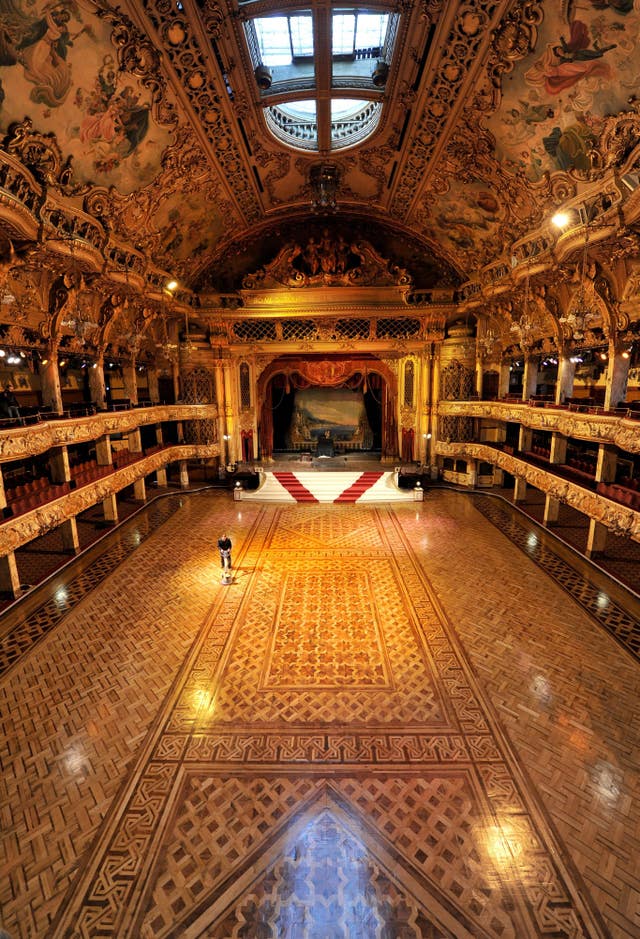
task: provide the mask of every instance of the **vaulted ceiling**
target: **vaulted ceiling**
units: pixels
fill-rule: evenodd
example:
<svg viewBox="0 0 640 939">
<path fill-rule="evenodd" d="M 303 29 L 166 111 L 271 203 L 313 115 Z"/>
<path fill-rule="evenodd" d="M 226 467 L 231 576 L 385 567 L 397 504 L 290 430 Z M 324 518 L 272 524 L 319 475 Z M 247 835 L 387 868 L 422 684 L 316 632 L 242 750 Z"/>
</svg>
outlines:
<svg viewBox="0 0 640 939">
<path fill-rule="evenodd" d="M 239 4 L 236 0 L 50 0 L 0 0 L 0 128 L 5 145 L 60 201 L 94 216 L 114 242 L 131 249 L 193 290 L 229 292 L 240 287 L 244 276 L 273 259 L 282 245 L 328 229 L 335 237 L 367 239 L 380 254 L 409 271 L 416 288 L 463 285 L 489 264 L 512 257 L 518 242 L 544 225 L 555 209 L 613 168 L 633 182 L 637 128 L 637 76 L 640 72 L 640 12 L 632 0 L 405 0 L 339 6 L 398 14 L 393 48 L 376 51 L 372 65 L 387 57 L 388 75 L 382 87 L 361 76 L 355 83 L 368 100 L 382 104 L 376 129 L 353 146 L 312 150 L 282 142 L 270 129 L 264 109 L 302 96 L 296 84 L 260 88 L 254 75 L 255 57 L 247 43 L 245 23 L 255 17 L 309 10 L 317 22 L 315 70 L 319 101 L 356 96 L 348 82 L 332 82 L 330 67 L 330 0 L 256 0 Z M 335 207 L 318 205 L 314 174 L 328 166 L 336 182 Z M 57 161 L 28 145 L 33 136 L 44 135 L 59 157 Z"/>
</svg>

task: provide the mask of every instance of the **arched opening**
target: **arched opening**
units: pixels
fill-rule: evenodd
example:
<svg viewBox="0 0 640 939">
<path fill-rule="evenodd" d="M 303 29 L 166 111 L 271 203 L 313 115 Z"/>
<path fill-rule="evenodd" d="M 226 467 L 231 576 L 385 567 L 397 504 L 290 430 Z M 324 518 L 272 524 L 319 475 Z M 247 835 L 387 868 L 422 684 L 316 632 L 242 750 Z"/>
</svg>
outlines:
<svg viewBox="0 0 640 939">
<path fill-rule="evenodd" d="M 261 379 L 260 396 L 262 400 L 260 435 L 261 456 L 266 457 L 291 452 L 318 452 L 320 443 L 331 442 L 324 447 L 328 455 L 363 452 L 380 457 L 395 457 L 397 453 L 397 431 L 395 417 L 395 387 L 391 387 L 385 366 L 372 359 L 347 359 L 336 357 L 321 360 L 310 357 L 276 361 Z"/>
</svg>

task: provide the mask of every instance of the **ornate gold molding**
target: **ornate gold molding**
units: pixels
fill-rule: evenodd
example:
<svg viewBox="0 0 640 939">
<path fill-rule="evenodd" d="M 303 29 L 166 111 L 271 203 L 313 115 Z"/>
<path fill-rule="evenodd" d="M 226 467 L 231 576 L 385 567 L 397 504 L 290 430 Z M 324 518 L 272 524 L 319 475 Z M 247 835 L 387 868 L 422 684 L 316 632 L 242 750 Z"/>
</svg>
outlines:
<svg viewBox="0 0 640 939">
<path fill-rule="evenodd" d="M 220 455 L 220 447 L 216 445 L 180 445 L 158 451 L 105 477 L 13 519 L 9 519 L 0 526 L 0 554 L 4 555 L 43 535 L 113 494 L 117 493 L 137 480 L 173 462 L 191 459 L 213 458 Z"/>
<path fill-rule="evenodd" d="M 68 446 L 98 439 L 108 434 L 128 433 L 143 425 L 171 421 L 215 420 L 218 416 L 217 405 L 160 405 L 155 407 L 140 408 L 119 412 L 106 412 L 91 416 L 72 419 L 45 422 L 37 425 L 0 431 L 0 462 L 34 456 L 55 447 Z"/>
<path fill-rule="evenodd" d="M 640 541 L 640 513 L 584 488 L 568 480 L 556 477 L 540 468 L 487 445 L 467 443 L 445 443 L 438 440 L 435 449 L 437 456 L 479 460 L 490 463 L 525 481 L 551 497 L 571 506 L 588 517 L 604 525 L 615 534 L 626 536 L 636 541 Z"/>
<path fill-rule="evenodd" d="M 438 406 L 438 414 L 442 416 L 454 416 L 484 418 L 498 420 L 504 422 L 515 422 L 534 429 L 560 433 L 567 437 L 573 437 L 598 443 L 609 444 L 631 453 L 640 453 L 640 421 L 607 415 L 587 414 L 552 408 L 537 408 L 524 404 L 509 402 L 479 402 L 441 401 Z"/>
</svg>

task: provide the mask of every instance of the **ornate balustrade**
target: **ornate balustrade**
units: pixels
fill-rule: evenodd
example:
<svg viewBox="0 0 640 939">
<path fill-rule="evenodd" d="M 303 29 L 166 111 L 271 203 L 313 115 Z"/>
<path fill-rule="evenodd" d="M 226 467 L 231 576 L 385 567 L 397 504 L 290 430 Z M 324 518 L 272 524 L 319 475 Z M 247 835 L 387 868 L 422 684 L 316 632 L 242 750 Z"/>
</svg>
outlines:
<svg viewBox="0 0 640 939">
<path fill-rule="evenodd" d="M 18 426 L 0 431 L 0 462 L 35 456 L 55 447 L 69 446 L 98 439 L 108 434 L 128 433 L 143 425 L 171 421 L 215 420 L 218 416 L 218 405 L 180 405 L 159 405 L 116 412 L 101 412 L 95 415 L 59 420 L 49 420 L 30 426 Z"/>
<path fill-rule="evenodd" d="M 216 445 L 178 445 L 164 448 L 125 466 L 104 477 L 14 518 L 7 519 L 0 527 L 0 556 L 15 550 L 54 529 L 97 503 L 118 492 L 140 479 L 170 463 L 192 459 L 208 459 L 220 456 L 220 446 Z"/>
<path fill-rule="evenodd" d="M 628 536 L 636 541 L 640 541 L 640 513 L 600 495 L 564 478 L 559 477 L 546 470 L 485 444 L 469 443 L 446 443 L 439 441 L 436 445 L 435 449 L 438 456 L 462 459 L 473 459 L 490 463 L 515 476 L 523 479 L 528 483 L 551 497 L 571 506 L 585 515 L 604 525 L 615 534 Z"/>
<path fill-rule="evenodd" d="M 519 423 L 529 428 L 559 433 L 566 436 L 615 446 L 630 453 L 640 453 L 640 420 L 603 413 L 582 413 L 559 407 L 536 407 L 525 403 L 498 401 L 492 402 L 448 401 L 438 403 L 438 414 L 442 416 L 472 417 Z"/>
</svg>

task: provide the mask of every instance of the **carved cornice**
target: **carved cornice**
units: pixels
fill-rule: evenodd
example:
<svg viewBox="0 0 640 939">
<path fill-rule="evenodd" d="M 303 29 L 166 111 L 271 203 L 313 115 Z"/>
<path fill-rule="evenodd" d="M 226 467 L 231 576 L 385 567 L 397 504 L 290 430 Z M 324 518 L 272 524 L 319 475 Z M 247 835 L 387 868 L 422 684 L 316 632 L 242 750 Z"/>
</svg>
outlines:
<svg viewBox="0 0 640 939">
<path fill-rule="evenodd" d="M 527 463 L 511 455 L 482 444 L 462 443 L 449 444 L 438 442 L 435 449 L 438 456 L 458 458 L 470 458 L 490 463 L 525 481 L 558 501 L 570 505 L 578 511 L 604 525 L 615 534 L 627 536 L 635 541 L 640 541 L 640 513 L 562 478 L 556 477 L 540 468 Z"/>
<path fill-rule="evenodd" d="M 504 422 L 515 422 L 534 429 L 560 433 L 564 436 L 613 445 L 622 450 L 632 453 L 640 453 L 640 421 L 607 415 L 583 414 L 561 409 L 536 408 L 523 404 L 508 402 L 475 403 L 471 402 L 450 401 L 439 403 L 438 414 L 442 416 L 457 416 L 495 419 Z"/>
<path fill-rule="evenodd" d="M 169 463 L 184 460 L 213 458 L 220 455 L 220 446 L 216 445 L 178 445 L 158 451 L 90 484 L 65 495 L 60 498 L 0 524 L 0 554 L 4 555 L 45 534 L 94 505 Z"/>
<path fill-rule="evenodd" d="M 69 446 L 94 440 L 109 434 L 128 433 L 143 425 L 171 421 L 182 421 L 215 420 L 218 416 L 217 405 L 161 405 L 147 408 L 140 408 L 119 412 L 107 412 L 80 418 L 46 422 L 33 426 L 0 431 L 0 462 L 36 456 L 54 447 Z"/>
</svg>

